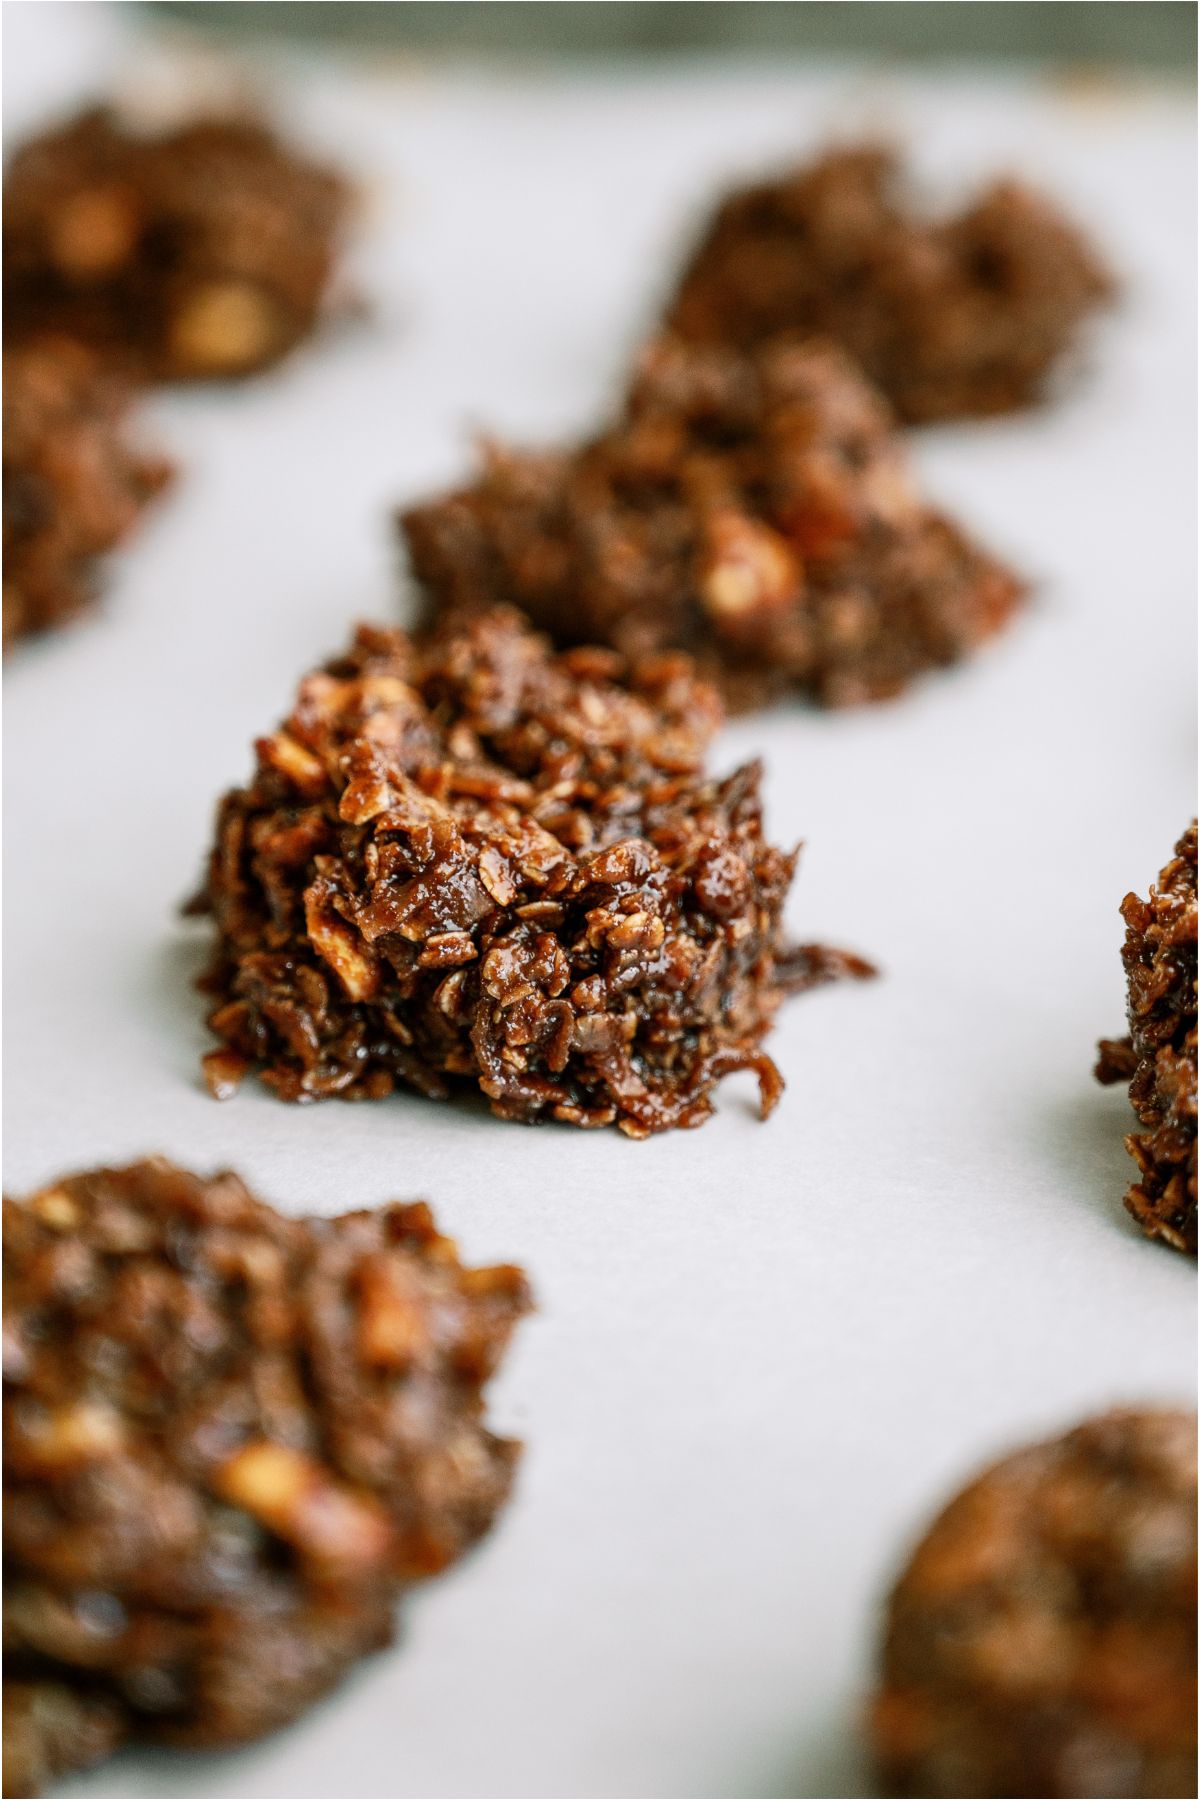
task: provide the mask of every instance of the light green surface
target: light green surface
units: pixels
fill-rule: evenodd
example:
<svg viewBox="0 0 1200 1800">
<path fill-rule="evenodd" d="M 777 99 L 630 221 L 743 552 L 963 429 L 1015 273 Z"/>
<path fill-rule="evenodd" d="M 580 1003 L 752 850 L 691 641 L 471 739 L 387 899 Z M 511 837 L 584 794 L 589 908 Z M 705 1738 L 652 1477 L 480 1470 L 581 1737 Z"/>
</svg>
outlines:
<svg viewBox="0 0 1200 1800">
<path fill-rule="evenodd" d="M 853 54 L 907 58 L 1035 59 L 1193 70 L 1196 56 L 1196 8 L 1187 0 L 1058 4 L 1056 0 L 946 0 L 942 3 L 847 4 L 814 0 L 749 0 L 667 3 L 662 0 L 583 0 L 579 3 L 510 3 L 506 0 L 464 0 L 440 4 L 311 0 L 307 2 L 155 0 L 154 11 L 176 15 L 209 34 L 291 36 L 379 46 L 519 57 L 717 50 Z"/>
</svg>

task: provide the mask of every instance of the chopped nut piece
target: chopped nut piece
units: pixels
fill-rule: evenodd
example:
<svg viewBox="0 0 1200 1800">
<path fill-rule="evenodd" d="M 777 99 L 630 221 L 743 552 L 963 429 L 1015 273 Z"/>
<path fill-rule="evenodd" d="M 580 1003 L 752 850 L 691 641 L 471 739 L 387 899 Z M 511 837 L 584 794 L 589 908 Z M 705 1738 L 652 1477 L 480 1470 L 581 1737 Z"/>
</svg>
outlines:
<svg viewBox="0 0 1200 1800">
<path fill-rule="evenodd" d="M 312 1461 L 295 1450 L 265 1441 L 248 1445 L 217 1470 L 213 1485 L 221 1496 L 256 1516 L 276 1530 L 291 1518 L 299 1492 L 308 1484 L 314 1472 Z"/>
<path fill-rule="evenodd" d="M 392 1548 L 392 1533 L 384 1510 L 374 1499 L 354 1494 L 343 1484 L 330 1481 L 320 1462 L 292 1448 L 264 1440 L 246 1445 L 215 1472 L 213 1489 L 223 1498 L 244 1509 L 306 1557 L 327 1563 L 376 1569 Z"/>
<path fill-rule="evenodd" d="M 427 1350 L 429 1328 L 417 1294 L 403 1269 L 393 1261 L 375 1259 L 364 1262 L 360 1275 L 361 1320 L 358 1340 L 360 1354 L 365 1362 L 399 1369 L 408 1367 Z M 492 1281 L 493 1271 L 466 1272 L 464 1279 L 469 1285 L 472 1274 L 479 1274 L 480 1280 L 474 1287 L 481 1289 Z"/>
<path fill-rule="evenodd" d="M 1123 960 L 1128 982 L 1128 1038 L 1102 1041 L 1096 1073 L 1101 1082 L 1128 1081 L 1132 1106 L 1146 1132 L 1130 1134 L 1125 1142 L 1143 1177 L 1126 1194 L 1126 1207 L 1147 1234 L 1193 1256 L 1197 1250 L 1197 825 L 1193 820 L 1145 902 L 1131 892 L 1120 906 L 1126 925 Z"/>
<path fill-rule="evenodd" d="M 510 906 L 520 890 L 513 877 L 508 861 L 495 846 L 488 844 L 480 852 L 479 867 L 480 879 L 498 906 Z"/>
<path fill-rule="evenodd" d="M 744 618 L 757 619 L 769 613 L 797 605 L 804 578 L 800 561 L 778 533 L 735 512 L 715 514 L 707 523 L 706 565 L 700 584 L 704 601 L 719 630 L 724 626 L 735 628 Z"/>
<path fill-rule="evenodd" d="M 258 748 L 260 757 L 288 778 L 302 794 L 314 796 L 320 794 L 325 784 L 325 770 L 319 759 L 285 732 L 280 732 L 260 741 Z"/>
<path fill-rule="evenodd" d="M 781 948 L 781 913 L 796 861 L 764 841 L 755 765 L 719 783 L 704 776 L 703 751 L 720 713 L 714 696 L 677 657 L 627 667 L 617 657 L 555 656 L 511 614 L 496 612 L 423 640 L 363 627 L 344 657 L 301 685 L 298 709 L 281 732 L 260 742 L 256 777 L 221 803 L 206 895 L 218 929 L 217 957 L 204 985 L 218 999 L 209 1022 L 234 1057 L 233 1074 L 254 1066 L 283 1098 L 375 1097 L 401 1082 L 439 1099 L 464 1079 L 476 1084 L 502 1118 L 616 1122 L 631 1137 L 701 1121 L 710 1115 L 716 1081 L 737 1068 L 757 1073 L 765 1115 L 783 1085 L 760 1045 L 783 994 L 867 966 L 811 947 L 794 954 Z M 323 793 L 305 788 L 320 824 L 297 841 L 295 772 L 277 748 L 302 738 L 325 776 Z M 226 1062 L 208 1063 L 210 1088 L 228 1087 Z"/>
<path fill-rule="evenodd" d="M 30 1795 L 68 1769 L 99 1759 L 126 1737 L 199 1745 L 237 1744 L 295 1718 L 363 1655 L 387 1643 L 402 1587 L 451 1563 L 488 1527 L 509 1489 L 517 1448 L 486 1429 L 482 1393 L 529 1298 L 519 1269 L 466 1270 L 422 1203 L 310 1220 L 285 1217 L 258 1201 L 229 1173 L 204 1181 L 159 1160 L 67 1179 L 25 1203 L 4 1201 L 5 1357 L 5 1794 Z M 61 1230 L 62 1204 L 74 1211 L 73 1231 Z"/>
<path fill-rule="evenodd" d="M 968 1797 L 1044 1796 L 1072 1800 L 1123 1795 L 1143 1800 L 1196 1793 L 1196 1422 L 1194 1413 L 1117 1411 L 1089 1421 L 1064 1437 L 1018 1452 L 988 1470 L 949 1503 L 917 1548 L 889 1601 L 872 1733 L 883 1793 L 895 1796 Z"/>
<path fill-rule="evenodd" d="M 693 343 L 750 349 L 785 331 L 816 332 L 839 341 L 886 394 L 903 420 L 915 421 L 1006 412 L 1038 401 L 1086 316 L 1111 297 L 1114 284 L 1082 236 L 1041 196 L 1013 181 L 998 181 L 959 217 L 937 222 L 921 217 L 904 191 L 898 157 L 882 148 L 838 149 L 775 180 L 734 192 L 721 204 L 689 263 L 668 315 L 668 327 Z"/>
<path fill-rule="evenodd" d="M 329 888 L 318 880 L 305 894 L 305 918 L 308 940 L 321 958 L 335 971 L 346 993 L 353 1002 L 369 1000 L 379 988 L 382 970 L 378 960 L 366 947 L 353 927 L 335 913 L 328 904 Z"/>
<path fill-rule="evenodd" d="M 35 1195 L 31 1203 L 42 1221 L 56 1230 L 63 1231 L 73 1230 L 79 1223 L 79 1210 L 67 1192 L 61 1188 L 52 1188 Z"/>
<path fill-rule="evenodd" d="M 287 336 L 286 323 L 270 295 L 248 281 L 223 281 L 200 286 L 180 303 L 169 321 L 169 345 L 173 363 L 200 376 L 230 374 L 261 367 L 274 359 L 277 347 Z"/>
<path fill-rule="evenodd" d="M 78 339 L 141 375 L 170 380 L 244 375 L 276 362 L 313 331 L 321 313 L 351 199 L 341 177 L 299 158 L 257 121 L 213 117 L 156 135 L 129 130 L 115 113 L 97 108 L 22 148 L 6 175 L 4 233 L 6 342 L 54 330 Z"/>
<path fill-rule="evenodd" d="M 1021 600 L 1021 584 L 946 519 L 916 500 L 887 407 L 836 346 L 782 339 L 751 353 L 692 347 L 668 336 L 651 344 L 641 359 L 623 414 L 610 429 L 572 453 L 530 455 L 491 447 L 476 485 L 408 511 L 401 520 L 427 616 L 476 611 L 501 600 L 518 606 L 562 644 L 594 639 L 632 657 L 679 648 L 691 652 L 738 706 L 794 689 L 826 705 L 855 703 L 894 695 L 926 670 L 954 663 L 1000 627 Z"/>
<path fill-rule="evenodd" d="M 48 1411 L 32 1405 L 23 1412 L 21 1438 L 15 1452 L 22 1471 L 53 1471 L 60 1468 L 79 1467 L 105 1459 L 120 1450 L 124 1435 L 119 1415 L 102 1403 L 81 1401 L 60 1406 Z"/>
<path fill-rule="evenodd" d="M 6 648 L 19 638 L 58 626 L 86 608 L 93 596 L 99 560 L 133 530 L 144 507 L 170 478 L 169 464 L 143 455 L 125 434 L 127 392 L 120 381 L 98 369 L 89 353 L 66 341 L 47 341 L 4 353 L 3 446 L 4 519 L 3 640 Z"/>
</svg>

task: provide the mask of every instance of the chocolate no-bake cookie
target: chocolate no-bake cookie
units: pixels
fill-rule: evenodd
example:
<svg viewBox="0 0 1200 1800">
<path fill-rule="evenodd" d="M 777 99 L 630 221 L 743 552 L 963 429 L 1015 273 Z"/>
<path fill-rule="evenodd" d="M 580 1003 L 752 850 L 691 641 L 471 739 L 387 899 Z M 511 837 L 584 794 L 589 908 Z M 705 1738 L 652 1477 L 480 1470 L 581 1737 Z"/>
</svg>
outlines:
<svg viewBox="0 0 1200 1800">
<path fill-rule="evenodd" d="M 896 154 L 874 146 L 838 149 L 782 177 L 737 191 L 724 201 L 697 248 L 667 314 L 667 326 L 693 342 L 752 347 L 782 331 L 817 331 L 841 341 L 908 422 L 1007 412 L 1039 400 L 1054 367 L 1076 338 L 1084 318 L 1112 294 L 1112 280 L 1082 235 L 1043 197 L 1012 179 L 997 182 L 956 218 L 926 218 L 905 190 Z"/>
<path fill-rule="evenodd" d="M 101 1757 L 128 1736 L 191 1746 L 236 1744 L 286 1722 L 337 1681 L 354 1660 L 389 1641 L 395 1600 L 405 1584 L 444 1568 L 487 1528 L 508 1492 L 517 1447 L 486 1429 L 482 1393 L 529 1298 L 517 1268 L 465 1269 L 422 1203 L 319 1219 L 288 1219 L 254 1198 L 231 1173 L 203 1180 L 159 1160 L 69 1178 L 4 1208 L 5 1795 L 28 1795 L 65 1768 Z"/>
<path fill-rule="evenodd" d="M 68 340 L 48 340 L 3 353 L 3 639 L 6 647 L 20 637 L 60 625 L 94 597 L 98 558 L 116 546 L 132 529 L 146 503 L 169 479 L 169 464 L 138 449 L 126 432 L 127 390 L 119 379 L 97 366 L 90 353 Z"/>
<path fill-rule="evenodd" d="M 1127 928 L 1122 955 L 1127 978 L 1129 1036 L 1122 1040 L 1102 1040 L 1096 1073 L 1101 1082 L 1129 1081 L 1130 1101 L 1145 1132 L 1129 1134 L 1125 1142 L 1142 1175 L 1126 1195 L 1126 1207 L 1147 1234 L 1194 1255 L 1197 1249 L 1197 826 L 1194 820 L 1177 844 L 1174 857 L 1162 871 L 1147 900 L 1131 892 L 1120 906 Z"/>
<path fill-rule="evenodd" d="M 890 697 L 927 669 L 952 663 L 1001 626 L 1022 597 L 1018 580 L 915 494 L 889 410 L 836 345 L 783 339 L 746 354 L 663 337 L 644 351 L 622 415 L 610 429 L 576 451 L 538 455 L 491 448 L 475 485 L 410 510 L 402 518 L 410 559 L 429 612 L 477 608 L 499 599 L 519 606 L 561 643 L 608 643 L 628 656 L 674 646 L 691 652 L 738 706 L 791 689 L 829 705 Z"/>
<path fill-rule="evenodd" d="M 204 896 L 218 930 L 210 1024 L 225 1046 L 205 1059 L 211 1088 L 223 1095 L 252 1067 L 286 1100 L 383 1096 L 398 1082 L 443 1099 L 456 1087 L 478 1087 L 500 1117 L 618 1126 L 636 1137 L 707 1118 L 716 1082 L 735 1069 L 755 1071 L 766 1113 L 783 1084 L 761 1043 L 783 993 L 867 966 L 819 947 L 783 948 L 780 919 L 796 861 L 763 839 L 757 764 L 717 781 L 703 773 L 704 749 L 720 715 L 716 696 L 677 654 L 626 664 L 611 651 L 588 649 L 556 655 L 513 614 L 497 611 L 415 641 L 400 632 L 361 628 L 345 655 L 305 680 L 285 726 L 260 742 L 254 779 L 222 801 Z"/>
<path fill-rule="evenodd" d="M 890 1598 L 883 1648 L 882 1684 L 873 1712 L 874 1747 L 884 1793 L 903 1797 L 1133 1799 L 1196 1795 L 1196 1422 L 1193 1413 L 1121 1411 L 1090 1421 L 1060 1439 L 1021 1451 L 986 1472 L 955 1499 L 932 1525 Z"/>
<path fill-rule="evenodd" d="M 256 120 L 203 118 L 161 135 L 139 135 L 108 109 L 94 109 L 19 150 L 6 174 L 4 197 L 4 323 L 8 341 L 51 329 L 68 333 L 142 375 L 167 380 L 243 375 L 274 363 L 312 331 L 322 308 L 350 203 L 349 189 L 338 175 L 301 158 Z"/>
</svg>

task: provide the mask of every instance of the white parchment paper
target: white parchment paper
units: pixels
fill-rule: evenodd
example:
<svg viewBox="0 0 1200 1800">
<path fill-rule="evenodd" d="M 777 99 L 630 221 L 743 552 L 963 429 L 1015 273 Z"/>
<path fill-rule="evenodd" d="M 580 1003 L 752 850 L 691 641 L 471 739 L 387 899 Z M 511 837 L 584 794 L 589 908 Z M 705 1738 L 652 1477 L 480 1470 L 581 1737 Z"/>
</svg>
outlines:
<svg viewBox="0 0 1200 1800">
<path fill-rule="evenodd" d="M 399 1643 L 288 1732 L 234 1755 L 129 1754 L 64 1790 L 86 1796 L 830 1796 L 868 1793 L 855 1732 L 882 1594 L 914 1532 L 979 1461 L 1115 1400 L 1187 1400 L 1194 1390 L 1194 1268 L 1139 1237 L 1124 1216 L 1126 1099 L 1091 1081 L 1094 1040 L 1122 1029 L 1121 896 L 1150 882 L 1194 808 L 1195 150 L 1189 101 L 1165 88 L 1056 88 L 1045 78 L 705 64 L 491 73 L 290 60 L 264 65 L 286 120 L 369 177 L 373 199 L 358 270 L 377 313 L 248 386 L 158 397 L 147 421 L 180 461 L 179 485 L 113 570 L 107 602 L 95 619 L 8 659 L 6 694 L 6 1186 L 17 1193 L 54 1173 L 159 1150 L 202 1170 L 230 1163 L 283 1208 L 327 1211 L 424 1194 L 472 1260 L 521 1260 L 542 1301 L 496 1388 L 496 1417 L 529 1444 L 513 1506 L 478 1554 L 407 1605 Z M 297 676 L 341 645 L 353 619 L 398 614 L 389 507 L 463 471 L 477 426 L 534 440 L 582 428 L 597 415 L 700 210 L 721 182 L 865 125 L 904 131 L 933 189 L 952 197 L 1000 166 L 1040 180 L 1089 223 L 1127 285 L 1060 404 L 1032 418 L 924 433 L 913 446 L 928 487 L 1037 580 L 1034 604 L 993 650 L 886 707 L 828 716 L 786 706 L 729 727 L 714 762 L 766 756 L 772 834 L 807 843 L 791 916 L 797 930 L 877 957 L 884 979 L 803 999 L 785 1013 L 772 1043 L 789 1088 L 770 1124 L 756 1123 L 749 1079 L 729 1080 L 712 1124 L 651 1142 L 501 1124 L 479 1110 L 420 1101 L 289 1110 L 254 1086 L 220 1107 L 200 1087 L 201 1004 L 189 987 L 202 953 L 174 911 L 197 877 L 217 793 L 250 770 L 250 741 L 286 711 Z M 5 84 L 11 133 L 128 65 L 130 24 L 101 6 L 8 5 Z"/>
</svg>

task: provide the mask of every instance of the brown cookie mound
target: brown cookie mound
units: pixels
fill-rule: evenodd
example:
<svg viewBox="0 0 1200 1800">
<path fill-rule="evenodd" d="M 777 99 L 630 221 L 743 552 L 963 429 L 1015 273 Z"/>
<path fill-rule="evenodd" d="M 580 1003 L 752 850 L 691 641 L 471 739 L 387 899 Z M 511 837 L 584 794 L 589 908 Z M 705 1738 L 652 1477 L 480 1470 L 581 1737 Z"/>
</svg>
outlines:
<svg viewBox="0 0 1200 1800">
<path fill-rule="evenodd" d="M 202 119 L 162 135 L 138 135 L 108 109 L 94 109 L 18 151 L 5 177 L 4 240 L 5 331 L 10 340 L 53 329 L 76 337 L 143 375 L 166 380 L 243 375 L 277 362 L 315 328 L 334 263 L 351 196 L 341 177 L 298 157 L 254 120 Z"/>
<path fill-rule="evenodd" d="M 5 1750 L 26 1792 L 68 1765 L 94 1759 L 126 1735 L 195 1746 L 248 1740 L 291 1719 L 340 1678 L 354 1660 L 389 1641 L 394 1603 L 404 1584 L 447 1567 L 488 1527 L 508 1492 L 517 1446 L 485 1428 L 482 1393 L 529 1298 L 519 1269 L 466 1270 L 421 1203 L 321 1219 L 288 1219 L 254 1198 L 232 1173 L 204 1180 L 158 1160 L 73 1177 L 4 1208 L 5 1323 L 4 1494 L 6 1668 Z"/>
<path fill-rule="evenodd" d="M 873 1709 L 873 1745 L 886 1794 L 923 1797 L 1164 1797 L 1196 1794 L 1196 1423 L 1194 1413 L 1122 1411 L 1092 1420 L 1060 1439 L 1021 1451 L 990 1469 L 950 1503 L 925 1536 L 890 1598 L 882 1655 L 882 1684 Z"/>
<path fill-rule="evenodd" d="M 924 671 L 956 661 L 1003 624 L 1022 596 L 1018 580 L 917 497 L 887 408 L 835 345 L 781 339 L 750 354 L 692 347 L 668 336 L 652 343 L 642 357 L 623 415 L 612 428 L 578 451 L 541 456 L 491 449 L 476 485 L 408 512 L 403 520 L 412 566 L 430 611 L 479 607 L 499 599 L 519 606 L 561 643 L 601 642 L 630 655 L 676 646 L 693 654 L 739 706 L 791 689 L 834 706 L 893 696 Z"/>
<path fill-rule="evenodd" d="M 1120 906 L 1127 930 L 1122 955 L 1127 978 L 1130 1036 L 1122 1040 L 1102 1040 L 1096 1074 L 1104 1084 L 1128 1080 L 1131 1104 L 1146 1132 L 1130 1134 L 1125 1142 L 1143 1177 L 1126 1194 L 1126 1207 L 1147 1234 L 1193 1255 L 1197 1250 L 1197 825 L 1193 820 L 1145 902 L 1131 892 Z"/>
<path fill-rule="evenodd" d="M 1042 399 L 1051 371 L 1075 339 L 1084 318 L 1113 294 L 1113 282 L 1083 237 L 1047 200 L 1013 180 L 997 182 L 956 219 L 924 219 L 905 190 L 897 154 L 872 146 L 838 149 L 775 180 L 736 191 L 723 202 L 693 255 L 667 315 L 668 327 L 692 342 L 750 348 L 783 331 L 818 332 L 840 341 L 908 422 L 1004 413 Z"/>
<path fill-rule="evenodd" d="M 141 453 L 125 432 L 128 395 L 122 383 L 99 369 L 88 353 L 70 342 L 50 340 L 4 354 L 3 439 L 3 638 L 6 648 L 18 638 L 59 625 L 84 608 L 94 595 L 98 559 L 128 536 L 147 502 L 170 478 L 169 464 Z"/>
<path fill-rule="evenodd" d="M 285 727 L 259 743 L 255 778 L 222 802 L 205 895 L 220 937 L 208 988 L 220 998 L 209 1022 L 226 1047 L 205 1059 L 211 1087 L 221 1095 L 252 1065 L 285 1100 L 381 1096 L 401 1082 L 437 1099 L 474 1085 L 502 1118 L 619 1126 L 632 1137 L 707 1119 L 716 1082 L 735 1068 L 756 1071 L 766 1113 L 783 1087 L 761 1044 L 783 992 L 866 967 L 833 951 L 781 948 L 781 917 L 796 858 L 771 847 L 762 835 L 758 764 L 716 782 L 703 774 L 703 751 L 720 715 L 715 696 L 677 655 L 626 665 L 612 652 L 585 649 L 556 656 L 511 613 L 493 612 L 424 639 L 361 627 L 346 655 L 305 680 Z"/>
</svg>

